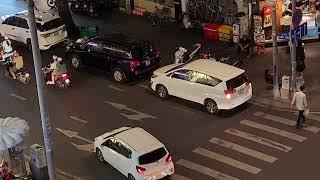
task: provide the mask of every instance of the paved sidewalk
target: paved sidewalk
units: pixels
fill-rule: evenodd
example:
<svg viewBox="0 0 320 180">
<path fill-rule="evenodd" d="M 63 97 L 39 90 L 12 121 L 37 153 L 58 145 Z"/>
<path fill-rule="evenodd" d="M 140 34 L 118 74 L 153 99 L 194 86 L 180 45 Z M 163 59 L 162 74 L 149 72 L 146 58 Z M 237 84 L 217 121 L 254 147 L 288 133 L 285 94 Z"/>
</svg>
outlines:
<svg viewBox="0 0 320 180">
<path fill-rule="evenodd" d="M 253 83 L 254 93 L 254 98 L 250 101 L 254 104 L 266 107 L 272 109 L 278 109 L 288 111 L 297 111 L 294 109 L 290 109 L 290 100 L 275 100 L 272 94 L 272 90 L 267 90 L 267 85 L 264 79 L 264 69 L 272 69 L 272 49 L 268 48 L 266 54 L 262 56 L 257 56 L 251 59 L 248 64 L 247 69 L 249 76 Z M 320 66 L 320 61 L 318 61 L 318 57 L 320 57 L 320 53 L 319 49 L 320 43 L 311 43 L 305 45 L 306 55 L 306 68 L 304 72 L 304 78 L 306 89 L 307 99 L 310 111 L 315 113 L 320 112 L 320 80 L 318 77 L 318 70 Z M 291 75 L 291 65 L 289 56 L 291 56 L 285 52 L 285 48 L 279 48 L 280 66 L 280 74 L 285 75 Z"/>
</svg>

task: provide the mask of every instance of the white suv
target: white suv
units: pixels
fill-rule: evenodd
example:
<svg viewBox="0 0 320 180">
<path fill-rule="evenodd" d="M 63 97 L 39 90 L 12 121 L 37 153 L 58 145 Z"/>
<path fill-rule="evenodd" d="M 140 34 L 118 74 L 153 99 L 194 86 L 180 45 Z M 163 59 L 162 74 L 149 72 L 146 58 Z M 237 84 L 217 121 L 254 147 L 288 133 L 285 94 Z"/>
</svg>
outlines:
<svg viewBox="0 0 320 180">
<path fill-rule="evenodd" d="M 199 59 L 186 64 L 174 64 L 163 67 L 155 71 L 151 79 L 151 88 L 158 93 L 159 98 L 165 98 L 169 95 L 178 97 L 198 103 L 205 105 L 208 112 L 212 114 L 218 113 L 220 109 L 232 109 L 240 105 L 249 100 L 252 96 L 252 87 L 243 69 L 238 68 L 225 64 L 211 60 L 207 60 Z"/>
<path fill-rule="evenodd" d="M 163 178 L 172 175 L 174 172 L 174 167 L 172 157 L 169 153 L 165 146 L 158 140 L 150 134 L 141 128 L 123 127 L 104 134 L 95 138 L 94 146 L 94 150 L 99 161 L 102 162 L 106 161 L 107 163 L 111 165 L 119 171 L 124 175 L 130 180 L 154 180 Z"/>
<path fill-rule="evenodd" d="M 67 34 L 66 27 L 62 19 L 58 16 L 52 14 L 39 11 L 35 10 L 36 22 L 39 44 L 40 50 L 47 50 L 52 46 L 57 44 L 63 41 L 67 38 Z M 29 26 L 28 14 L 27 11 L 23 11 L 7 18 L 0 24 L 0 33 L 2 36 L 6 36 L 11 39 L 16 41 L 21 42 L 31 47 L 31 36 Z"/>
</svg>

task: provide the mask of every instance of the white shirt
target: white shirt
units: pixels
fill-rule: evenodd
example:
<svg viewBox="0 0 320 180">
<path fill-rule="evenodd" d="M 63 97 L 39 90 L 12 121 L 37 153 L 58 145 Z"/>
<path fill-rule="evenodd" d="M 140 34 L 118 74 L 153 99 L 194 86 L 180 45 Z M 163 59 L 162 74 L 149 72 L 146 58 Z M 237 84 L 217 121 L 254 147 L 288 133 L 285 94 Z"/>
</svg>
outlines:
<svg viewBox="0 0 320 180">
<path fill-rule="evenodd" d="M 307 106 L 306 94 L 304 92 L 300 91 L 295 93 L 293 98 L 291 104 L 294 104 L 295 103 L 298 110 L 305 110 L 305 106 Z"/>
<path fill-rule="evenodd" d="M 4 40 L 2 43 L 3 50 L 5 53 L 9 53 L 13 51 L 13 48 L 11 46 L 11 41 L 9 40 Z"/>
</svg>

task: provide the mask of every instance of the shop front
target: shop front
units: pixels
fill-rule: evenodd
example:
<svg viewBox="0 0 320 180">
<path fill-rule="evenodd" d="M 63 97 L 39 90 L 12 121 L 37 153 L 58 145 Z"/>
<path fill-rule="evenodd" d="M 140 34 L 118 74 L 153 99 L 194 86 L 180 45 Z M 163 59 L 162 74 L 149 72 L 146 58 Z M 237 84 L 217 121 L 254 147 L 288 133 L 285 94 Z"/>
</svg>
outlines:
<svg viewBox="0 0 320 180">
<path fill-rule="evenodd" d="M 318 32 L 320 26 L 319 21 L 319 10 L 318 10 L 316 0 L 297 0 L 297 6 L 296 11 L 302 15 L 296 15 L 302 17 L 299 24 L 307 23 L 307 35 L 303 39 L 319 39 L 319 30 Z M 276 6 L 277 20 L 276 24 L 277 28 L 278 35 L 278 41 L 288 41 L 288 34 L 290 30 L 290 26 L 292 23 L 291 0 L 277 0 L 277 8 Z M 261 0 L 259 5 L 260 9 L 260 14 L 256 16 L 261 16 L 262 21 L 261 28 L 261 35 L 263 35 L 266 43 L 270 43 L 272 40 L 272 8 L 266 5 L 266 0 Z"/>
</svg>

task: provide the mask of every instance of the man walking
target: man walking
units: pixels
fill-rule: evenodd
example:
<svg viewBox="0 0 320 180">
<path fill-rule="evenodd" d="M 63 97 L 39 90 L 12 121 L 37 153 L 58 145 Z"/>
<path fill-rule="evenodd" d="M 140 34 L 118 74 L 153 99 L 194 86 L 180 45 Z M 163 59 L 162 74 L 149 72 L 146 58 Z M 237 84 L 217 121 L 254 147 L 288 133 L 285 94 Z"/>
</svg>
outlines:
<svg viewBox="0 0 320 180">
<path fill-rule="evenodd" d="M 300 91 L 299 91 L 295 93 L 291 103 L 291 108 L 293 104 L 296 104 L 296 106 L 299 112 L 296 128 L 298 129 L 302 127 L 301 123 L 301 119 L 303 124 L 305 122 L 305 118 L 304 113 L 305 109 L 307 106 L 306 94 L 303 92 L 304 88 L 303 84 L 301 87 L 300 85 Z"/>
</svg>

